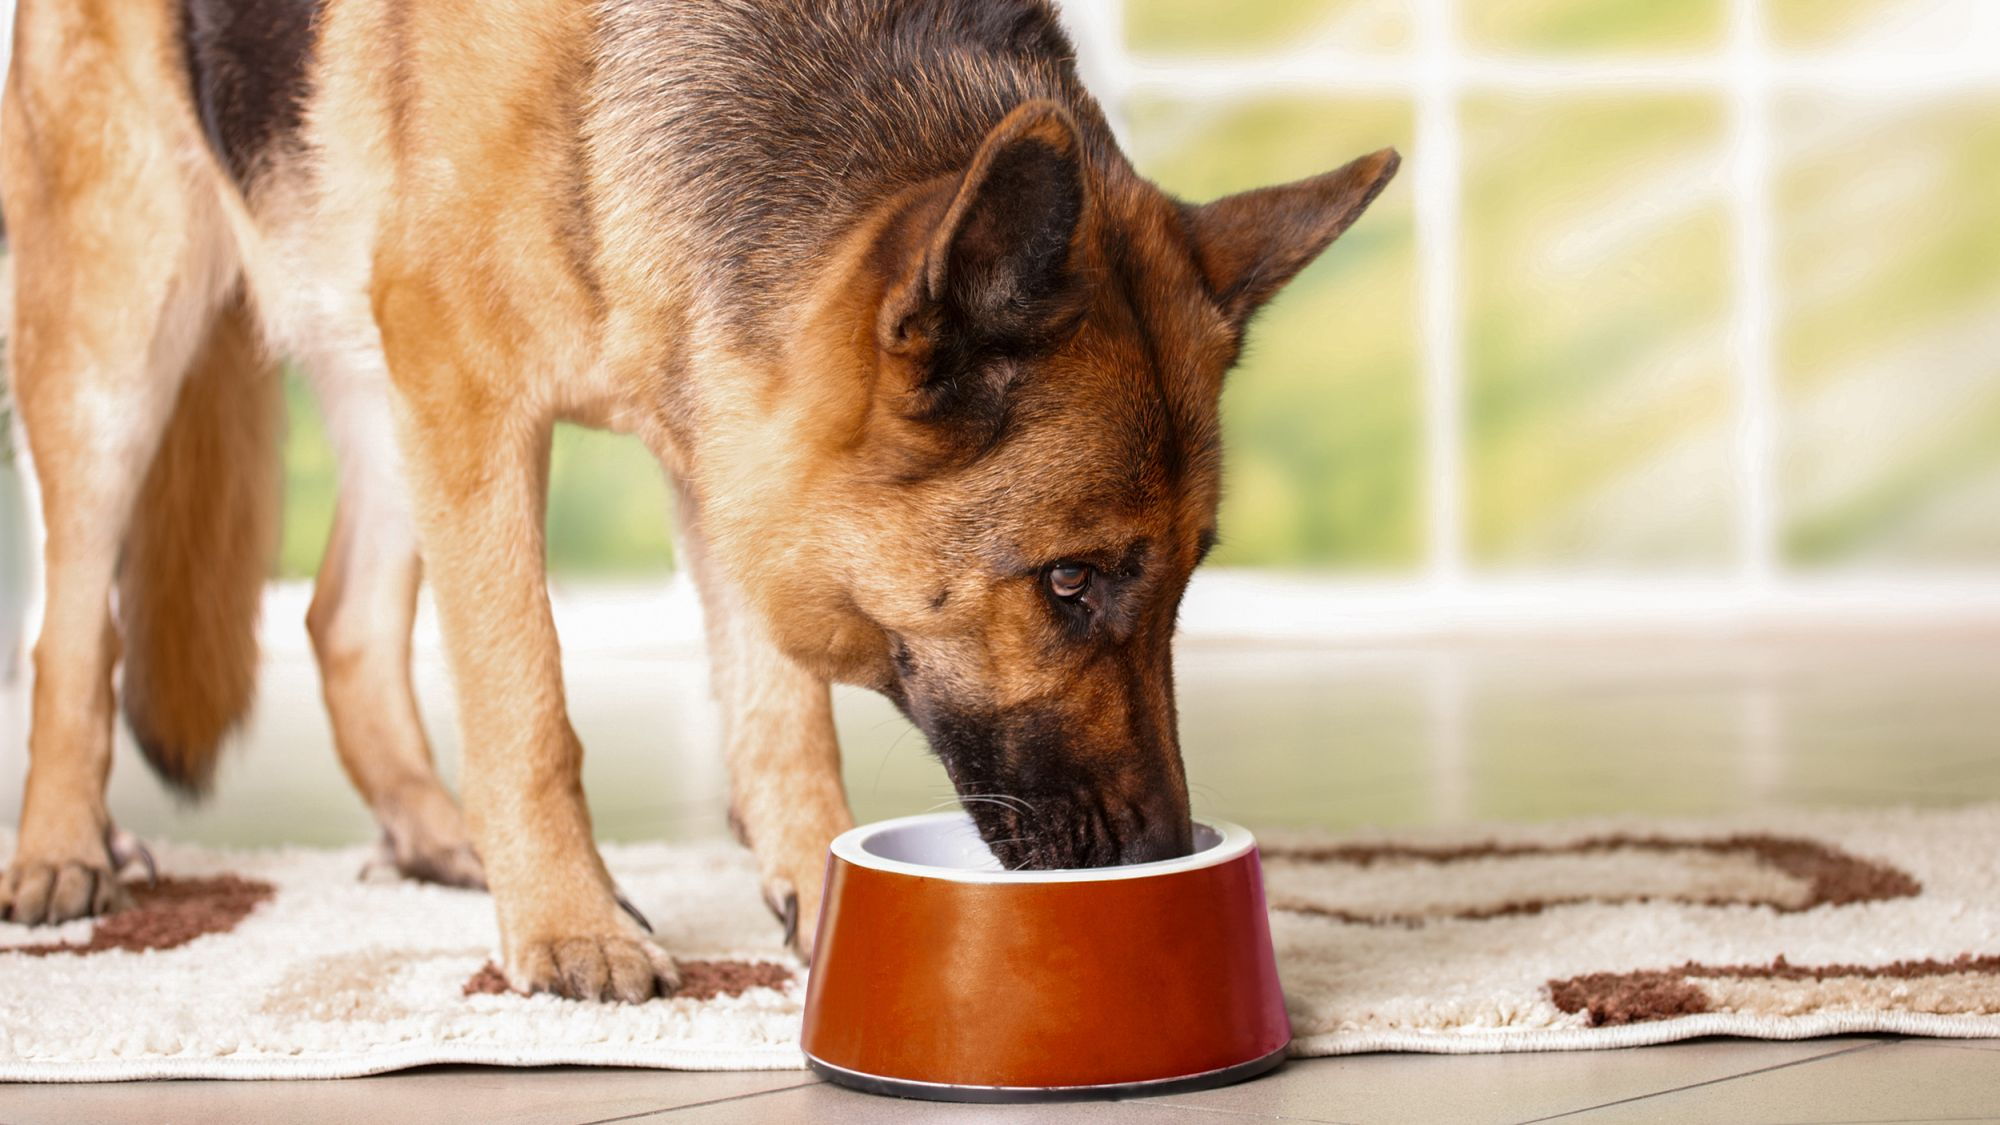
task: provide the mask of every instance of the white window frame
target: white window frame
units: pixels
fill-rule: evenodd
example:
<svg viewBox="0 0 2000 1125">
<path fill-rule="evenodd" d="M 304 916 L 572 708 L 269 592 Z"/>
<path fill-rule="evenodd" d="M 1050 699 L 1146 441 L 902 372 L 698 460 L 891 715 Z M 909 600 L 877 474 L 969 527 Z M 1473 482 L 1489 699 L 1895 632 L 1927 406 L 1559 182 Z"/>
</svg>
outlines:
<svg viewBox="0 0 2000 1125">
<path fill-rule="evenodd" d="M 1366 55 L 1316 47 L 1238 59 L 1154 58 L 1133 53 L 1124 42 L 1124 0 L 1070 0 L 1064 7 L 1087 81 L 1121 132 L 1126 102 L 1141 94 L 1233 99 L 1283 93 L 1402 97 L 1415 109 L 1415 135 L 1404 171 L 1413 194 L 1418 262 L 1426 536 L 1423 565 L 1413 578 L 1372 580 L 1242 572 L 1203 575 L 1190 592 L 1189 628 L 1293 635 L 1534 628 L 1934 621 L 2000 617 L 2000 575 L 1979 570 L 1808 574 L 1784 566 L 1782 509 L 1775 475 L 1779 450 L 1770 121 L 1774 94 L 1799 90 L 1912 100 L 1966 92 L 2000 92 L 2000 64 L 1973 51 L 1916 54 L 1843 51 L 1805 56 L 1777 52 L 1766 40 L 1762 0 L 1728 0 L 1727 44 L 1711 54 L 1538 56 L 1488 54 L 1466 47 L 1455 24 L 1459 0 L 1410 0 L 1414 43 L 1400 55 Z M 1730 567 L 1709 576 L 1551 573 L 1537 576 L 1486 573 L 1468 564 L 1464 535 L 1462 309 L 1459 289 L 1462 182 L 1460 104 L 1467 93 L 1614 92 L 1722 94 L 1729 106 L 1733 475 L 1735 556 Z"/>
</svg>

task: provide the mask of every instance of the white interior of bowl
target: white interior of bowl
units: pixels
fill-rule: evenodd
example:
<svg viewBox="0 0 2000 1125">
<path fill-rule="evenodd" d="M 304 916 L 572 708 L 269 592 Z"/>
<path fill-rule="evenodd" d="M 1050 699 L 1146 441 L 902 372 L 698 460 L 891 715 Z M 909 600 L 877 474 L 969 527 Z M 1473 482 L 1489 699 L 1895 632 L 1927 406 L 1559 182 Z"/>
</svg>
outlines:
<svg viewBox="0 0 2000 1125">
<path fill-rule="evenodd" d="M 979 836 L 970 815 L 962 811 L 911 816 L 860 826 L 837 837 L 831 846 L 834 854 L 848 863 L 874 869 L 963 882 L 1076 882 L 1151 877 L 1215 865 L 1241 856 L 1255 844 L 1248 830 L 1222 821 L 1194 824 L 1194 850 L 1187 856 L 1147 863 L 1095 868 L 1005 871 Z"/>
</svg>

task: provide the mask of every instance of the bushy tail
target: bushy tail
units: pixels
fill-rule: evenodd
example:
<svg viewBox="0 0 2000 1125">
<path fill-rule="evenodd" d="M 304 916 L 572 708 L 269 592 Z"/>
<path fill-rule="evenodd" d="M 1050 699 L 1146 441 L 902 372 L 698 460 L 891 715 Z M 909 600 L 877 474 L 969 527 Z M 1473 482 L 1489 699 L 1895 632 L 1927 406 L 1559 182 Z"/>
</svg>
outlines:
<svg viewBox="0 0 2000 1125">
<path fill-rule="evenodd" d="M 261 349 L 247 309 L 238 300 L 219 314 L 183 384 L 173 416 L 137 501 L 120 567 L 119 614 L 123 637 L 122 710 L 146 758 L 165 781 L 192 796 L 205 792 L 212 778 L 223 738 L 250 708 L 258 665 L 257 625 L 262 588 L 276 548 L 279 510 L 278 458 L 280 387 L 275 364 Z"/>
</svg>

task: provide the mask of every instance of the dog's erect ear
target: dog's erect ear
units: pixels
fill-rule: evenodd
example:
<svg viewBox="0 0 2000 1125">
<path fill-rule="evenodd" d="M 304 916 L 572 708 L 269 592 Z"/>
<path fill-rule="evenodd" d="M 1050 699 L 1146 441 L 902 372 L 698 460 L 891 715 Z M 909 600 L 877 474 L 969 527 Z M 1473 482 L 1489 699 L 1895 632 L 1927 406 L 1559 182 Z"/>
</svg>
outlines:
<svg viewBox="0 0 2000 1125">
<path fill-rule="evenodd" d="M 1225 314 L 1239 326 L 1356 221 L 1396 173 L 1401 159 L 1395 149 L 1383 149 L 1328 173 L 1291 183 L 1237 194 L 1189 210 L 1197 263 Z"/>
<path fill-rule="evenodd" d="M 948 363 L 976 356 L 1016 354 L 1034 349 L 1071 320 L 1078 288 L 1073 267 L 1074 247 L 1088 207 L 1080 136 L 1069 113 L 1054 102 L 1036 100 L 1019 105 L 988 133 L 942 214 L 924 234 L 905 274 L 885 297 L 877 327 L 881 347 L 892 353 Z"/>
</svg>

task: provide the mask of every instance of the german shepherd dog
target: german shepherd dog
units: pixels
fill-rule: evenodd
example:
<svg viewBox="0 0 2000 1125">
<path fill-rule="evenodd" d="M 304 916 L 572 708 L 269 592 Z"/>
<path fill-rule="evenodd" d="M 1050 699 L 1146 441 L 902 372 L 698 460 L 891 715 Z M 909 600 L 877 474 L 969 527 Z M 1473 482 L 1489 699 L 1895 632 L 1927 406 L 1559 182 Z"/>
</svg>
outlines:
<svg viewBox="0 0 2000 1125">
<path fill-rule="evenodd" d="M 848 825 L 828 683 L 879 689 L 921 728 L 1003 863 L 1031 867 L 1107 865 L 1185 854 L 1192 834 L 1177 737 L 1170 644 L 1183 587 L 1216 537 L 1219 395 L 1253 313 L 1363 213 L 1397 168 L 1389 149 L 1305 181 L 1190 205 L 1137 176 L 1074 70 L 1072 50 L 1047 0 L 21 0 L 0 128 L 0 186 L 17 274 L 12 376 L 46 511 L 46 622 L 36 648 L 30 771 L 0 910 L 27 924 L 114 910 L 132 845 L 105 806 L 115 693 L 143 754 L 170 783 L 198 793 L 253 692 L 256 612 L 274 541 L 279 355 L 310 373 L 341 458 L 339 512 L 308 617 L 340 757 L 405 875 L 491 889 L 513 988 L 636 1002 L 674 986 L 675 963 L 624 913 L 592 838 L 545 581 L 544 500 L 552 424 L 564 418 L 640 437 L 676 483 L 687 556 L 703 596 L 737 831 L 756 853 L 766 897 L 802 953 L 814 933 L 826 843 Z M 464 815 L 437 778 L 411 690 L 409 640 L 420 570 L 432 581 L 460 706 Z"/>
</svg>

